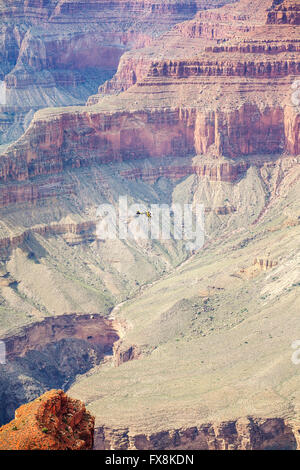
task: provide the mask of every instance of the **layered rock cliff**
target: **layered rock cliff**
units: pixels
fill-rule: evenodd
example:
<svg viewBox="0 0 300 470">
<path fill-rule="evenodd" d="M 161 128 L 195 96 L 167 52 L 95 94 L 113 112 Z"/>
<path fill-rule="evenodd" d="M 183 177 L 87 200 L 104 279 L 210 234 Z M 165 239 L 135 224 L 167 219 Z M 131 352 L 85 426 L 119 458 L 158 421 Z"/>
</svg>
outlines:
<svg viewBox="0 0 300 470">
<path fill-rule="evenodd" d="M 195 154 L 206 154 L 210 152 L 217 157 L 224 156 L 234 158 L 242 155 L 257 154 L 278 154 L 285 150 L 294 155 L 298 155 L 299 137 L 297 123 L 298 115 L 292 115 L 278 106 L 272 108 L 268 106 L 260 110 L 257 104 L 246 104 L 237 110 L 227 111 L 220 110 L 204 111 L 197 109 L 167 108 L 159 110 L 153 109 L 131 112 L 100 113 L 90 110 L 82 111 L 77 114 L 70 112 L 47 118 L 38 115 L 23 138 L 14 146 L 7 150 L 0 160 L 0 180 L 3 182 L 16 180 L 25 181 L 37 176 L 60 173 L 66 168 L 80 168 L 95 162 L 104 163 L 168 156 L 176 157 Z M 224 166 L 230 167 L 230 162 Z"/>
<path fill-rule="evenodd" d="M 97 428 L 95 432 L 95 449 L 104 450 L 118 449 L 127 450 L 174 450 L 178 449 L 183 450 L 294 450 L 299 449 L 299 425 L 291 424 L 282 419 L 258 419 L 251 417 L 247 417 L 232 421 L 206 424 L 185 429 L 177 429 L 159 432 L 150 435 L 142 434 L 133 434 L 127 429 L 114 430 L 105 428 Z"/>
<path fill-rule="evenodd" d="M 113 75 L 117 68 L 121 56 L 128 50 L 149 45 L 153 39 L 170 29 L 176 23 L 192 17 L 201 7 L 209 8 L 225 4 L 229 0 L 211 0 L 207 3 L 203 0 L 183 0 L 179 2 L 171 0 L 125 2 L 124 0 L 110 1 L 92 0 L 88 2 L 72 1 L 42 1 L 12 2 L 3 0 L 0 5 L 1 24 L 0 29 L 0 103 L 3 109 L 0 119 L 0 144 L 5 144 L 17 139 L 28 126 L 34 111 L 45 106 L 62 106 L 83 104 L 91 94 L 96 92 L 98 86 Z"/>
<path fill-rule="evenodd" d="M 300 64 L 298 59 L 299 39 L 294 25 L 266 25 L 268 1 L 259 4 L 260 20 L 254 7 L 246 14 L 247 1 L 243 0 L 240 4 L 240 14 L 233 15 L 232 6 L 206 13 L 216 24 L 220 15 L 229 27 L 232 21 L 248 27 L 237 32 L 234 27 L 224 43 L 220 44 L 216 38 L 209 47 L 205 38 L 195 36 L 183 42 L 184 58 L 179 44 L 185 36 L 184 30 L 176 28 L 149 48 L 138 52 L 136 63 L 132 54 L 127 63 L 125 57 L 113 82 L 108 82 L 97 97 L 91 97 L 90 106 L 57 110 L 48 110 L 37 113 L 29 129 L 22 138 L 2 155 L 0 175 L 2 181 L 13 180 L 23 181 L 37 176 L 62 172 L 66 168 L 82 167 L 96 161 L 100 163 L 146 158 L 170 156 L 176 157 L 195 154 L 232 158 L 248 155 L 289 153 L 297 156 L 299 146 L 298 111 L 292 100 L 293 91 L 291 86 L 300 73 Z M 131 83 L 136 84 L 118 96 L 102 96 L 108 90 L 110 94 L 117 83 L 117 89 L 126 89 Z"/>
<path fill-rule="evenodd" d="M 87 450 L 93 448 L 94 423 L 94 419 L 86 409 L 83 403 L 78 400 L 70 399 L 62 390 L 51 390 L 32 402 L 22 406 L 16 411 L 15 419 L 8 424 L 0 428 L 0 450 Z"/>
</svg>

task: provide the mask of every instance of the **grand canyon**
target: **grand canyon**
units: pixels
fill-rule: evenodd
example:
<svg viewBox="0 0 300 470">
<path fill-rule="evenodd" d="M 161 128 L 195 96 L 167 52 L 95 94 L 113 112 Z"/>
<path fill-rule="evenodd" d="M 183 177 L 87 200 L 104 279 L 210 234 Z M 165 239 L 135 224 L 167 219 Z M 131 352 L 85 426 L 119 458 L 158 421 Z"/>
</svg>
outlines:
<svg viewBox="0 0 300 470">
<path fill-rule="evenodd" d="M 300 253 L 300 0 L 74 0 L 0 0 L 0 341 L 6 353 L 0 368 L 0 449 L 102 450 L 300 450 L 300 323 L 299 319 Z M 146 212 L 152 205 L 204 207 L 204 242 L 200 249 L 187 250 L 185 240 L 177 238 L 106 238 L 99 228 L 99 207 L 105 205 L 117 209 L 123 196 Z M 126 224 L 138 217 L 132 214 Z"/>
</svg>

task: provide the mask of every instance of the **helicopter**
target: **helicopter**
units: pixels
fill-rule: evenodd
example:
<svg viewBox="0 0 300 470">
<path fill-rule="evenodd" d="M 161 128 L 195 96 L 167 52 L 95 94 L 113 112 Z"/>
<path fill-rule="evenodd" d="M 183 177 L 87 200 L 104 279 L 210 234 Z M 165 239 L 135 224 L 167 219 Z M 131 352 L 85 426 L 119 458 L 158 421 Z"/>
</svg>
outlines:
<svg viewBox="0 0 300 470">
<path fill-rule="evenodd" d="M 145 215 L 149 218 L 153 217 L 152 216 L 151 212 L 148 210 L 144 212 L 137 211 L 136 214 L 136 215 L 140 216 L 138 215 Z"/>
</svg>

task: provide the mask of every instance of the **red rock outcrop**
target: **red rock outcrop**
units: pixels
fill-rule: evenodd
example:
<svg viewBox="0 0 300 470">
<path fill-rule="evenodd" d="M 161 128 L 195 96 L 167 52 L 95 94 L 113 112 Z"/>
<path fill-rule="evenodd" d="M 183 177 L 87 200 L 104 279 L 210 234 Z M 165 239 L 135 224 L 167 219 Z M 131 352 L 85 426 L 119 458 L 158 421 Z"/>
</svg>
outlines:
<svg viewBox="0 0 300 470">
<path fill-rule="evenodd" d="M 62 390 L 51 390 L 32 402 L 22 406 L 15 411 L 15 419 L 8 424 L 0 428 L 0 450 L 85 450 L 92 449 L 93 445 L 94 425 L 94 419 L 81 401 L 69 398 Z"/>
</svg>

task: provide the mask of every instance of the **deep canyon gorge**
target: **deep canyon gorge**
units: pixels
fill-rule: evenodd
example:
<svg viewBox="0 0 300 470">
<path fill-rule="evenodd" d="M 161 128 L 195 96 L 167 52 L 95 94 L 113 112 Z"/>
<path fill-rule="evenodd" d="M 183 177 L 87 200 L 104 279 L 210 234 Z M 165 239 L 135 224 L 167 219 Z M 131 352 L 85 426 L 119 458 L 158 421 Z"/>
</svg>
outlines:
<svg viewBox="0 0 300 470">
<path fill-rule="evenodd" d="M 293 346 L 299 338 L 300 236 L 300 3 L 296 0 L 127 0 L 25 0 L 1 0 L 0 5 L 0 80 L 2 84 L 0 110 L 0 339 L 5 345 L 7 362 L 0 367 L 0 449 L 124 449 L 202 449 L 219 450 L 300 449 L 300 413 L 299 366 L 292 360 Z M 120 196 L 126 195 L 129 203 L 148 209 L 152 205 L 203 204 L 205 213 L 205 240 L 202 249 L 189 251 L 184 240 L 173 237 L 166 239 L 109 239 L 99 232 L 99 205 L 108 204 L 117 210 Z M 21 417 L 33 428 L 34 444 L 21 425 Z"/>
</svg>

